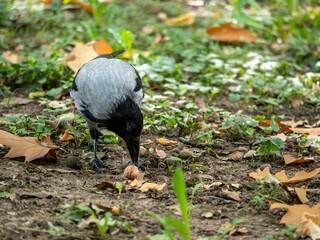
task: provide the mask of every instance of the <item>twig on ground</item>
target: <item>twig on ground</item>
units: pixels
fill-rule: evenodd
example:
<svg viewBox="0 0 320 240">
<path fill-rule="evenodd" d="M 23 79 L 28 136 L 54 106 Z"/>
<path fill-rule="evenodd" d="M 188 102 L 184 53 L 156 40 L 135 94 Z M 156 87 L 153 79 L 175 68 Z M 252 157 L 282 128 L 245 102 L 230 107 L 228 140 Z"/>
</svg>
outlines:
<svg viewBox="0 0 320 240">
<path fill-rule="evenodd" d="M 183 143 L 189 145 L 193 147 L 204 148 L 212 147 L 213 148 L 223 149 L 224 148 L 220 145 L 215 143 L 199 143 L 185 139 L 186 138 L 179 137 L 178 140 Z"/>
</svg>

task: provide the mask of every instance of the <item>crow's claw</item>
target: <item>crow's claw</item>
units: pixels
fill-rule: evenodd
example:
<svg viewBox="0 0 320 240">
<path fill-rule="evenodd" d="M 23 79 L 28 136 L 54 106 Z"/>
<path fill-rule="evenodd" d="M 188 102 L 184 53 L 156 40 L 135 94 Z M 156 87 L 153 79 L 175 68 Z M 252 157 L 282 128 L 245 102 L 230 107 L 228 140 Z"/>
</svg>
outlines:
<svg viewBox="0 0 320 240">
<path fill-rule="evenodd" d="M 103 172 L 103 168 L 106 168 L 106 164 L 98 158 L 93 158 L 93 160 L 89 163 L 89 167 L 90 169 L 95 171 L 98 172 Z"/>
</svg>

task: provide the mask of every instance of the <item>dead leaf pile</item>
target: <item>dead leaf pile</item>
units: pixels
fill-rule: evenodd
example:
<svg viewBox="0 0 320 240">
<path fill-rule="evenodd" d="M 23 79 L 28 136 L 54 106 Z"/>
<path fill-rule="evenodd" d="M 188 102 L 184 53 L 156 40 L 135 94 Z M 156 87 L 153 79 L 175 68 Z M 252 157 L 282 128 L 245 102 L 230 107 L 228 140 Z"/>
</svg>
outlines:
<svg viewBox="0 0 320 240">
<path fill-rule="evenodd" d="M 35 137 L 20 137 L 7 132 L 2 130 L 0 130 L 0 144 L 2 144 L 10 148 L 10 151 L 4 156 L 10 158 L 25 157 L 25 162 L 30 162 L 36 159 L 49 155 L 55 158 L 56 158 L 56 154 L 54 148 L 48 147 L 46 146 L 42 143 Z"/>
<path fill-rule="evenodd" d="M 166 185 L 166 182 L 160 184 L 149 182 L 149 180 L 148 179 L 144 179 L 144 173 L 140 172 L 136 166 L 132 165 L 128 165 L 124 171 L 124 177 L 128 179 L 121 183 L 120 183 L 126 191 L 135 190 L 137 190 L 143 192 L 147 192 L 152 189 L 155 190 L 159 191 L 163 190 Z M 117 184 L 118 183 L 110 181 L 106 181 L 101 183 L 94 186 L 97 189 L 102 191 L 108 188 L 116 189 Z"/>
<path fill-rule="evenodd" d="M 280 223 L 285 224 L 290 224 L 299 225 L 297 232 L 311 237 L 311 239 L 315 240 L 320 238 L 320 204 L 317 204 L 311 207 L 307 205 L 303 204 L 299 205 L 290 205 L 279 203 L 271 203 L 270 210 L 281 208 L 288 209 L 287 213 L 281 219 Z"/>
<path fill-rule="evenodd" d="M 280 222 L 286 224 L 294 224 L 299 225 L 298 232 L 309 236 L 313 239 L 317 239 L 320 235 L 320 203 L 312 207 L 304 204 L 309 202 L 307 195 L 308 190 L 304 186 L 300 187 L 291 187 L 286 185 L 289 184 L 301 182 L 306 181 L 315 177 L 320 173 L 320 168 L 317 168 L 310 172 L 300 171 L 296 172 L 295 175 L 289 178 L 284 170 L 278 172 L 272 175 L 268 166 L 262 170 L 258 169 L 254 172 L 249 173 L 249 176 L 257 180 L 262 182 L 266 182 L 276 184 L 282 184 L 284 188 L 286 188 L 288 192 L 294 193 L 298 198 L 302 204 L 298 205 L 289 205 L 281 203 L 273 202 L 270 207 L 270 210 L 277 208 L 285 208 L 289 210 L 283 217 Z M 295 161 L 305 161 L 305 159 L 295 159 L 290 156 L 285 156 L 286 164 L 291 163 Z M 271 178 L 274 181 L 270 181 Z"/>
</svg>

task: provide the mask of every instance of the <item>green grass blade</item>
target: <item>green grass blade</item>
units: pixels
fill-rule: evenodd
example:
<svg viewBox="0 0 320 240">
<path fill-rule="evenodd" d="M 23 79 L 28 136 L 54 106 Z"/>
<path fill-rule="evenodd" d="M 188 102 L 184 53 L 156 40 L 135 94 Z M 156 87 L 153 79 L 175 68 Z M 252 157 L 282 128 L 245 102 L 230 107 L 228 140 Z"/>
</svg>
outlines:
<svg viewBox="0 0 320 240">
<path fill-rule="evenodd" d="M 186 237 L 185 239 L 190 239 L 189 217 L 188 209 L 188 205 L 186 193 L 186 187 L 184 179 L 183 172 L 181 168 L 177 168 L 175 171 L 173 178 L 173 188 L 176 194 L 180 208 L 183 218 L 185 227 Z"/>
</svg>

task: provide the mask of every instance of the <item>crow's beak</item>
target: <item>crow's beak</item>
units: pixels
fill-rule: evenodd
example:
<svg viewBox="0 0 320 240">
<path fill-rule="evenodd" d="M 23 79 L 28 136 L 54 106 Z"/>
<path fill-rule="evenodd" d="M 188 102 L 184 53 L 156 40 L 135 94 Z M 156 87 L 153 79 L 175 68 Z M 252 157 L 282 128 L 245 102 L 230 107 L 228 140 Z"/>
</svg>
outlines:
<svg viewBox="0 0 320 240">
<path fill-rule="evenodd" d="M 130 156 L 133 163 L 134 163 L 137 167 L 139 163 L 139 159 L 140 141 L 140 136 L 136 137 L 137 136 L 127 135 L 126 134 L 125 140 Z"/>
</svg>

